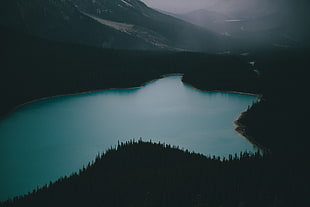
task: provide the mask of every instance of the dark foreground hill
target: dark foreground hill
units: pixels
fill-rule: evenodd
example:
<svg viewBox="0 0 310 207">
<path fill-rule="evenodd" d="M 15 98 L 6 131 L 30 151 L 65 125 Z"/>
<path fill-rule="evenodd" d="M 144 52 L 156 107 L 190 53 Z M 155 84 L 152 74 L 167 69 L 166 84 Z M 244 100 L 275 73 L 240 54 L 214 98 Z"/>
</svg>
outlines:
<svg viewBox="0 0 310 207">
<path fill-rule="evenodd" d="M 140 141 L 136 142 L 132 141 L 125 144 L 120 144 L 116 147 L 97 157 L 95 162 L 69 177 L 64 177 L 55 182 L 38 189 L 27 195 L 0 204 L 0 206 L 100 206 L 117 206 L 122 207 L 137 206 L 187 206 L 210 206 L 214 207 L 227 206 L 264 206 L 268 207 L 285 206 L 297 206 L 303 204 L 303 197 L 305 192 L 303 180 L 305 175 L 297 170 L 298 166 L 284 166 L 273 160 L 267 155 L 263 156 L 256 154 L 241 153 L 239 158 L 231 156 L 228 160 L 221 161 L 217 158 L 206 157 L 200 154 L 192 153 L 167 145 Z"/>
</svg>

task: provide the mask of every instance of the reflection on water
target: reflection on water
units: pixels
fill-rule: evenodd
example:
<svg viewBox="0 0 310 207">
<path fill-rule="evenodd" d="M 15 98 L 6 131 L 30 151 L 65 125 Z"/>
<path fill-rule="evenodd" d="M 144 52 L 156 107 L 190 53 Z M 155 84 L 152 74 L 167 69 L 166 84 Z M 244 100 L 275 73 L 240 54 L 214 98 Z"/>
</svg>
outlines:
<svg viewBox="0 0 310 207">
<path fill-rule="evenodd" d="M 169 76 L 147 84 L 143 88 L 125 89 L 116 89 L 86 94 L 73 95 L 53 98 L 40 101 L 23 106 L 10 116 L 0 122 L 0 163 L 1 167 L 0 178 L 0 200 L 29 191 L 61 176 L 68 175 L 94 159 L 97 153 L 105 150 L 119 141 L 127 141 L 134 138 L 139 139 L 158 141 L 179 146 L 186 149 L 208 155 L 225 156 L 243 151 L 255 151 L 252 145 L 244 138 L 235 131 L 233 121 L 257 98 L 247 95 L 213 92 L 202 92 L 182 84 L 180 76 Z"/>
</svg>

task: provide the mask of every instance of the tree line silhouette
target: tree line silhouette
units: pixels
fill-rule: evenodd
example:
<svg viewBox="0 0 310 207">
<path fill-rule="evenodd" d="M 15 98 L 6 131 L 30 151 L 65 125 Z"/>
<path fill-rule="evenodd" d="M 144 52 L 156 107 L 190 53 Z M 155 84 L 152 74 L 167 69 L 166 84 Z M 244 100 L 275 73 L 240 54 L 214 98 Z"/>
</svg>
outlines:
<svg viewBox="0 0 310 207">
<path fill-rule="evenodd" d="M 264 148 L 267 152 L 271 154 L 274 166 L 269 166 L 271 170 L 279 170 L 279 177 L 292 182 L 300 183 L 299 187 L 285 186 L 277 192 L 280 194 L 285 191 L 290 191 L 291 195 L 304 202 L 303 205 L 308 206 L 309 202 L 306 198 L 306 186 L 309 186 L 309 173 L 308 166 L 309 160 L 308 151 L 308 147 L 310 143 L 308 133 L 308 118 L 310 114 L 309 105 L 309 101 L 307 97 L 309 87 L 308 64 L 310 53 L 309 49 L 305 48 L 284 48 L 278 49 L 255 51 L 247 60 L 256 60 L 255 69 L 259 71 L 256 88 L 252 91 L 261 95 L 260 101 L 255 103 L 243 113 L 237 122 L 241 128 L 242 133 L 251 141 Z M 207 73 L 200 73 L 196 80 L 188 79 L 195 86 L 201 89 L 208 90 L 210 87 L 208 82 L 210 78 Z M 203 84 L 194 84 L 198 79 Z M 290 206 L 286 203 L 279 206 Z M 288 172 L 292 172 L 292 174 L 284 174 Z M 272 180 L 269 182 L 276 182 Z"/>
<path fill-rule="evenodd" d="M 226 206 L 268 206 L 272 207 L 279 206 L 298 206 L 302 200 L 294 194 L 296 189 L 300 189 L 301 183 L 296 181 L 302 179 L 298 173 L 289 171 L 290 167 L 280 168 L 278 163 L 268 154 L 242 152 L 238 155 L 230 156 L 222 161 L 219 157 L 209 157 L 186 150 L 182 150 L 178 147 L 160 143 L 147 142 L 140 140 L 136 141 L 132 140 L 125 143 L 121 143 L 96 157 L 95 161 L 89 164 L 78 172 L 68 177 L 64 177 L 53 183 L 49 184 L 26 195 L 1 203 L 0 206 L 132 206 L 211 206 L 215 207 Z M 286 179 L 294 174 L 296 180 Z"/>
<path fill-rule="evenodd" d="M 262 100 L 258 103 L 254 104 L 244 115 L 239 121 L 246 125 L 246 133 L 252 136 L 261 144 L 271 149 L 272 151 L 285 159 L 291 159 L 295 156 L 297 160 L 307 157 L 307 147 L 309 143 L 307 128 L 308 118 L 310 114 L 309 105 L 309 101 L 306 97 L 308 90 L 308 60 L 310 56 L 310 51 L 302 49 L 286 49 L 286 50 L 266 52 L 256 54 L 257 66 L 261 73 L 260 79 L 261 85 L 260 91 L 263 95 Z"/>
</svg>

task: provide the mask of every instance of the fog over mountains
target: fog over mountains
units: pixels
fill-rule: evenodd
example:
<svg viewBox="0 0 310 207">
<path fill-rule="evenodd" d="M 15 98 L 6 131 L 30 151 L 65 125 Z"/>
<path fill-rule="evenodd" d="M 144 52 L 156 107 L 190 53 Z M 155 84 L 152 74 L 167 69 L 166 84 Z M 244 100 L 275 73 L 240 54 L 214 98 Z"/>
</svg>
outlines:
<svg viewBox="0 0 310 207">
<path fill-rule="evenodd" d="M 255 15 L 265 13 L 269 13 L 275 11 L 292 11 L 298 8 L 305 7 L 305 5 L 309 4 L 307 0 L 190 0 L 192 1 L 184 0 L 140 0 L 146 3 L 149 7 L 158 9 L 169 12 L 176 13 L 185 13 L 200 9 L 204 9 L 228 14 L 234 14 L 238 13 L 242 14 Z"/>
<path fill-rule="evenodd" d="M 309 12 L 310 7 L 309 1 L 305 0 L 216 0 L 194 0 L 190 1 L 182 0 L 172 0 L 168 1 L 158 0 L 143 0 L 147 5 L 169 13 L 169 14 L 184 20 L 203 27 L 222 35 L 231 37 L 235 41 L 240 41 L 246 47 L 255 47 L 263 45 L 277 47 L 301 46 L 309 45 L 308 38 L 310 31 L 307 21 L 310 17 Z"/>
</svg>

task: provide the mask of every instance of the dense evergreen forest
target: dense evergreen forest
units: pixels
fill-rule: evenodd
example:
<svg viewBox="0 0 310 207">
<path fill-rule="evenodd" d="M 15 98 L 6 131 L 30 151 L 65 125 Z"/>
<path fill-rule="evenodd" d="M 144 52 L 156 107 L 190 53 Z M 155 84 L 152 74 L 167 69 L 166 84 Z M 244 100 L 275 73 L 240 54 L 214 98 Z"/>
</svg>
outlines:
<svg viewBox="0 0 310 207">
<path fill-rule="evenodd" d="M 301 49 L 281 49 L 268 50 L 260 52 L 256 52 L 251 58 L 256 61 L 254 68 L 259 71 L 256 88 L 247 88 L 251 91 L 262 94 L 261 101 L 255 104 L 243 114 L 243 115 L 238 121 L 239 125 L 247 126 L 243 130 L 244 134 L 276 154 L 292 159 L 293 156 L 299 159 L 307 156 L 307 149 L 309 142 L 307 130 L 307 119 L 309 115 L 309 100 L 305 95 L 309 93 L 308 76 L 308 62 L 310 55 L 309 50 Z M 185 75 L 184 80 L 201 89 L 207 90 L 211 88 L 210 83 L 212 80 L 207 73 L 201 72 L 190 76 Z"/>
<path fill-rule="evenodd" d="M 231 156 L 223 161 L 216 157 L 208 157 L 188 151 L 181 150 L 177 147 L 158 143 L 144 142 L 140 140 L 121 144 L 98 156 L 95 161 L 69 177 L 60 178 L 57 182 L 49 184 L 28 194 L 28 195 L 5 202 L 0 206 L 133 206 L 205 206 L 219 207 L 224 206 L 234 206 L 239 207 L 244 206 L 259 207 L 264 206 L 268 207 L 289 206 L 302 206 L 303 198 L 306 194 L 306 189 L 302 189 L 304 176 L 300 172 L 292 170 L 290 166 L 280 167 L 267 153 L 263 156 L 259 154 L 240 153 L 240 155 Z M 293 175 L 294 179 L 285 179 Z"/>
<path fill-rule="evenodd" d="M 4 202 L 0 206 L 212 206 L 307 206 L 307 187 L 309 183 L 307 149 L 309 142 L 306 119 L 309 113 L 307 97 L 309 51 L 301 49 L 289 49 L 257 51 L 249 57 L 226 55 L 213 55 L 200 53 L 156 51 L 151 52 L 97 49 L 83 46 L 51 42 L 1 27 L 1 51 L 0 92 L 1 96 L 0 115 L 5 115 L 19 105 L 40 98 L 57 95 L 113 88 L 135 87 L 168 73 L 184 73 L 183 81 L 202 90 L 221 90 L 257 93 L 262 95 L 261 101 L 247 110 L 238 121 L 241 132 L 252 140 L 267 149 L 264 155 L 243 153 L 239 157 L 233 156 L 226 160 L 222 161 L 214 157 L 207 157 L 166 145 L 140 141 L 121 144 L 96 158 L 96 161 L 70 177 L 64 177 L 55 182 L 34 191 L 28 195 Z M 256 60 L 254 68 L 247 61 Z M 256 74 L 253 69 L 259 70 Z"/>
<path fill-rule="evenodd" d="M 278 176 L 287 181 L 294 183 L 298 183 L 302 184 L 297 188 L 289 185 L 279 189 L 278 195 L 287 190 L 291 190 L 290 195 L 295 197 L 303 206 L 309 206 L 309 201 L 306 197 L 307 189 L 310 183 L 309 174 L 309 164 L 308 147 L 310 143 L 308 133 L 308 118 L 310 114 L 309 105 L 309 100 L 307 97 L 309 86 L 308 82 L 309 74 L 308 62 L 310 55 L 310 50 L 303 48 L 283 48 L 281 49 L 270 49 L 261 51 L 257 51 L 247 60 L 255 60 L 254 69 L 258 71 L 257 87 L 248 90 L 261 94 L 261 100 L 244 112 L 237 122 L 238 126 L 237 130 L 247 137 L 254 143 L 263 148 L 266 152 L 270 154 L 272 164 L 268 169 L 278 171 Z M 184 80 L 201 89 L 206 90 L 210 89 L 209 81 L 211 81 L 207 73 L 202 73 L 191 74 L 191 76 L 184 76 Z M 298 206 L 285 202 L 274 206 Z M 291 174 L 288 172 L 299 172 L 296 174 Z"/>
<path fill-rule="evenodd" d="M 310 50 L 295 49 L 291 50 L 272 51 L 256 54 L 257 63 L 257 67 L 261 72 L 261 78 L 262 86 L 261 90 L 264 98 L 262 102 L 254 105 L 251 109 L 246 112 L 240 121 L 247 125 L 247 133 L 254 137 L 262 144 L 283 156 L 291 157 L 293 156 L 300 160 L 303 157 L 307 158 L 307 147 L 310 143 L 307 134 L 308 117 L 310 113 L 309 106 L 309 98 L 305 95 L 309 93 L 309 71 L 308 62 L 310 55 Z"/>
</svg>

